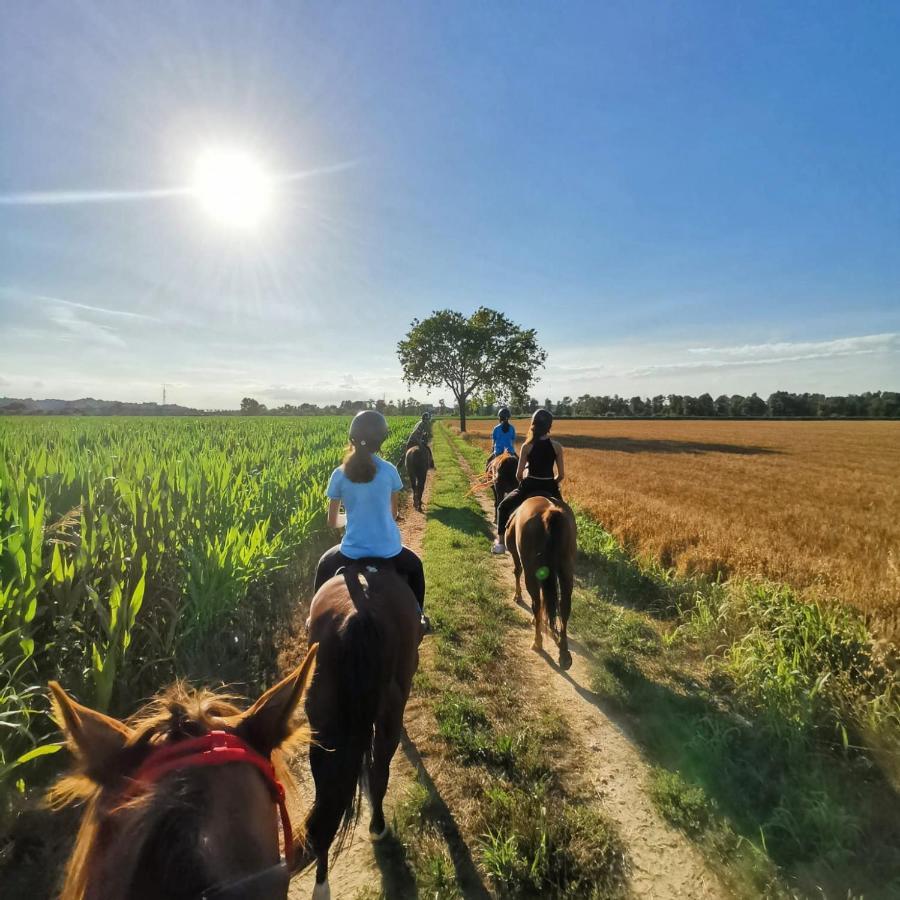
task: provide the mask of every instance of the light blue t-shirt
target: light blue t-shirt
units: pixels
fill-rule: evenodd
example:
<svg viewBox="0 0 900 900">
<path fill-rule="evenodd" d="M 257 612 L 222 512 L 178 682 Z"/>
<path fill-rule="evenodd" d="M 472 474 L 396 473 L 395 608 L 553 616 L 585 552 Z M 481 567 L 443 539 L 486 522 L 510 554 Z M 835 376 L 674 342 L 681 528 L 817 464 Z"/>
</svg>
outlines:
<svg viewBox="0 0 900 900">
<path fill-rule="evenodd" d="M 502 423 L 496 426 L 493 430 L 492 435 L 494 453 L 498 456 L 507 451 L 514 455 L 516 454 L 515 445 L 516 432 L 511 423 L 507 432 L 503 432 Z"/>
<path fill-rule="evenodd" d="M 391 494 L 402 489 L 402 481 L 396 467 L 380 457 L 374 456 L 376 473 L 372 481 L 364 483 L 355 483 L 348 479 L 340 467 L 333 471 L 326 493 L 329 499 L 342 501 L 347 517 L 346 529 L 340 547 L 342 553 L 353 560 L 367 557 L 392 558 L 402 551 L 402 542 L 399 528 L 392 515 Z"/>
</svg>

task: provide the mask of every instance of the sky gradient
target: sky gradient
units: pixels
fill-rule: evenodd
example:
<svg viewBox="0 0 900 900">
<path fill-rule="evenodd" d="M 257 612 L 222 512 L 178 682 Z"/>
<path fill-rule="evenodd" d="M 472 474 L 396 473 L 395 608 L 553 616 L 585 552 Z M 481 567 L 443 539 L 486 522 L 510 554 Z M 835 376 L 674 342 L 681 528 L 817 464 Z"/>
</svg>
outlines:
<svg viewBox="0 0 900 900">
<path fill-rule="evenodd" d="M 439 308 L 495 307 L 537 332 L 550 357 L 535 395 L 771 392 L 776 389 L 843 393 L 900 387 L 900 4 L 662 2 L 383 4 L 56 2 L 13 1 L 4 5 L 0 57 L 0 396 L 158 400 L 165 381 L 171 401 L 205 407 L 233 407 L 248 393 L 269 404 L 405 395 L 394 348 L 412 320 Z M 207 218 L 186 190 L 196 156 L 212 145 L 245 148 L 278 178 L 271 213 L 256 232 L 230 231 Z"/>
</svg>

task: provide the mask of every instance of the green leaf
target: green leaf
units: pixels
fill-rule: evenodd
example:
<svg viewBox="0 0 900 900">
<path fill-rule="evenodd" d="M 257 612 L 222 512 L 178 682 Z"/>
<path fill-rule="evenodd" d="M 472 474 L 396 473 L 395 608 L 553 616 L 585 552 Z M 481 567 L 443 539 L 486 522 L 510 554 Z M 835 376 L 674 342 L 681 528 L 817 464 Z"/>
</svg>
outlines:
<svg viewBox="0 0 900 900">
<path fill-rule="evenodd" d="M 23 764 L 39 757 L 53 754 L 64 748 L 65 742 L 53 744 L 47 744 L 36 747 L 20 756 L 15 760 L 15 764 Z"/>
</svg>

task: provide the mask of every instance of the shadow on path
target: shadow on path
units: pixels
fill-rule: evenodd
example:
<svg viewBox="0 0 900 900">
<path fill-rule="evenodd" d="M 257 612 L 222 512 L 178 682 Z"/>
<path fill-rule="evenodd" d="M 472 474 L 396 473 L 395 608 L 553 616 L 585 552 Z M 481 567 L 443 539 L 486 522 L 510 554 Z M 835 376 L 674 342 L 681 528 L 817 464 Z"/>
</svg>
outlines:
<svg viewBox="0 0 900 900">
<path fill-rule="evenodd" d="M 637 453 L 660 454 L 695 454 L 718 453 L 737 455 L 781 455 L 782 451 L 776 449 L 752 445 L 741 445 L 696 441 L 686 441 L 614 436 L 598 436 L 567 433 L 559 430 L 554 432 L 554 437 L 567 448 L 600 450 L 633 454 Z"/>
<path fill-rule="evenodd" d="M 433 505 L 429 512 L 429 518 L 437 521 L 449 528 L 459 531 L 467 535 L 492 538 L 493 530 L 480 512 L 467 508 L 437 506 Z"/>
<path fill-rule="evenodd" d="M 446 841 L 456 874 L 458 884 L 465 898 L 476 898 L 476 900 L 490 900 L 491 895 L 485 885 L 451 812 L 430 775 L 415 744 L 404 728 L 401 740 L 401 747 L 408 760 L 415 770 L 419 781 L 427 790 L 429 797 L 429 805 L 434 812 L 435 823 Z"/>
</svg>

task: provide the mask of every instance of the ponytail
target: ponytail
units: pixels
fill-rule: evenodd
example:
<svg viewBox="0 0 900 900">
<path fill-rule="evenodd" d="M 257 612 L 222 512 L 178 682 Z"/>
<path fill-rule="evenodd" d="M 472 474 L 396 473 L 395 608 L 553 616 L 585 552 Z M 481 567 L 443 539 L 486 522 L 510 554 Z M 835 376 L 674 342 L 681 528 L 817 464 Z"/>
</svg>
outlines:
<svg viewBox="0 0 900 900">
<path fill-rule="evenodd" d="M 376 467 L 373 455 L 380 447 L 370 448 L 363 443 L 355 444 L 351 442 L 342 464 L 342 469 L 346 477 L 353 483 L 369 483 L 374 479 L 376 472 Z"/>
<path fill-rule="evenodd" d="M 508 433 L 510 429 L 510 424 L 508 420 L 504 420 L 501 424 L 501 429 L 504 433 Z"/>
<path fill-rule="evenodd" d="M 525 442 L 531 444 L 536 440 L 542 437 L 550 432 L 550 425 L 539 422 L 532 422 L 530 426 L 526 437 Z"/>
</svg>

